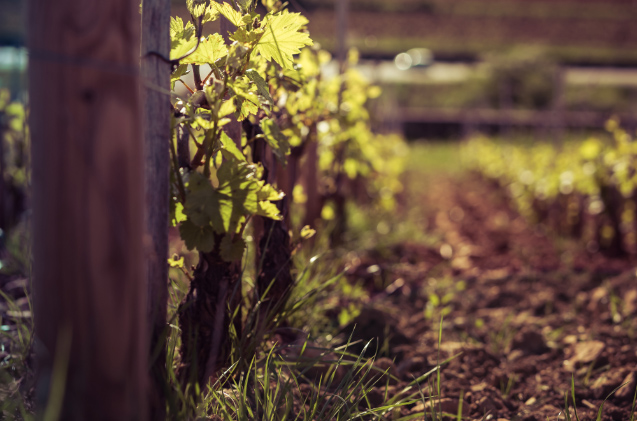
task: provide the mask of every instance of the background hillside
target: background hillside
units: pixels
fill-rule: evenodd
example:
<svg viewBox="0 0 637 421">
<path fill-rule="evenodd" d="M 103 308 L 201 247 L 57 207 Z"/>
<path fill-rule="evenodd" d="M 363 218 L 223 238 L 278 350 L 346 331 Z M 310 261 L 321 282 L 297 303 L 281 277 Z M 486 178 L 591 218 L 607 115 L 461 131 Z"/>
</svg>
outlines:
<svg viewBox="0 0 637 421">
<path fill-rule="evenodd" d="M 413 47 L 424 47 L 432 49 L 438 58 L 472 59 L 487 51 L 507 49 L 520 44 L 540 46 L 563 61 L 572 63 L 627 64 L 637 62 L 637 27 L 634 23 L 637 7 L 637 2 L 630 0 L 587 0 L 581 1 L 565 0 L 548 2 L 544 0 L 430 0 L 372 1 L 351 0 L 349 26 L 350 45 L 358 47 L 365 55 L 389 56 Z M 334 1 L 298 0 L 292 3 L 310 14 L 310 29 L 314 38 L 330 49 L 334 47 Z"/>
</svg>

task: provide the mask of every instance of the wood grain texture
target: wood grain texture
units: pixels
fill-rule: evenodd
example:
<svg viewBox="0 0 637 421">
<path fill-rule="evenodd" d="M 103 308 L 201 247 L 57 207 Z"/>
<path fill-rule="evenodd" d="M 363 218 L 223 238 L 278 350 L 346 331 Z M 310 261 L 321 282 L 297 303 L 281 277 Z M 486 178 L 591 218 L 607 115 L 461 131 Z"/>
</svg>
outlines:
<svg viewBox="0 0 637 421">
<path fill-rule="evenodd" d="M 69 360 L 61 420 L 146 420 L 147 381 L 146 286 L 143 262 L 143 159 L 138 84 L 140 21 L 137 3 L 126 0 L 61 0 L 55 1 L 31 0 L 29 4 L 29 73 L 33 164 L 34 276 L 34 296 L 40 408 L 45 408 L 54 361 Z M 69 355 L 57 354 L 59 333 L 71 332 Z"/>
<path fill-rule="evenodd" d="M 143 0 L 142 9 L 142 25 L 141 50 L 142 54 L 141 71 L 143 83 L 142 93 L 145 187 L 146 215 L 146 269 L 148 296 L 148 316 L 150 328 L 150 347 L 149 352 L 151 356 L 150 415 L 153 420 L 165 419 L 165 403 L 164 388 L 167 383 L 166 376 L 166 345 L 168 282 L 168 268 L 169 184 L 170 161 L 169 156 L 171 99 L 167 94 L 170 88 L 170 64 L 147 52 L 154 51 L 168 58 L 170 52 L 170 0 Z"/>
</svg>

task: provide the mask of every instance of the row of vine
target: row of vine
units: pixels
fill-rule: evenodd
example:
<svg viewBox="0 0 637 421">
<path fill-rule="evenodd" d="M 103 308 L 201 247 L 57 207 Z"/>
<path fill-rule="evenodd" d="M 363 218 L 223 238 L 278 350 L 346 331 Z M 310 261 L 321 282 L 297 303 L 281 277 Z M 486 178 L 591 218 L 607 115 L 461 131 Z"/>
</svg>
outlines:
<svg viewBox="0 0 637 421">
<path fill-rule="evenodd" d="M 463 158 L 469 166 L 507 191 L 513 202 L 522 215 L 533 222 L 546 224 L 562 234 L 581 239 L 590 251 L 602 250 L 615 256 L 635 252 L 637 243 L 637 175 L 634 164 L 637 158 L 637 144 L 631 134 L 622 128 L 617 119 L 610 119 L 607 124 L 608 137 L 591 137 L 584 141 L 569 141 L 559 144 L 540 142 L 531 144 L 505 143 L 482 137 L 472 139 L 463 146 Z"/>
<path fill-rule="evenodd" d="M 288 12 L 280 1 L 264 0 L 265 14 L 260 14 L 253 0 L 238 0 L 234 4 L 187 0 L 187 6 L 192 18 L 188 23 L 177 17 L 171 20 L 171 59 L 174 63 L 171 85 L 183 84 L 190 94 L 185 98 L 173 97 L 171 156 L 171 218 L 187 248 L 198 252 L 199 260 L 192 274 L 189 292 L 180 307 L 179 320 L 181 335 L 181 383 L 201 384 L 216 378 L 222 368 L 251 359 L 252 355 L 231 355 L 231 338 L 250 336 L 260 339 L 276 320 L 296 281 L 291 264 L 293 250 L 291 208 L 292 202 L 305 203 L 303 229 L 294 237 L 309 238 L 322 217 L 333 220 L 333 241 L 337 242 L 344 229 L 346 200 L 355 193 L 368 201 L 391 207 L 393 194 L 401 189 L 397 176 L 401 142 L 398 137 L 374 135 L 370 128 L 369 100 L 380 93 L 356 71 L 350 68 L 332 79 L 323 79 L 320 67 L 331 59 L 329 54 L 314 45 L 306 29 L 307 19 L 300 14 Z M 203 36 L 203 26 L 222 17 L 234 26 L 233 32 Z M 256 280 L 246 303 L 242 274 L 249 264 L 256 273 Z M 256 323 L 248 324 L 242 317 L 241 307 L 260 307 Z M 254 242 L 257 258 L 250 262 L 246 255 L 248 238 Z M 189 273 L 182 260 L 171 260 L 171 264 Z M 184 77 L 191 72 L 194 86 L 190 86 Z"/>
</svg>

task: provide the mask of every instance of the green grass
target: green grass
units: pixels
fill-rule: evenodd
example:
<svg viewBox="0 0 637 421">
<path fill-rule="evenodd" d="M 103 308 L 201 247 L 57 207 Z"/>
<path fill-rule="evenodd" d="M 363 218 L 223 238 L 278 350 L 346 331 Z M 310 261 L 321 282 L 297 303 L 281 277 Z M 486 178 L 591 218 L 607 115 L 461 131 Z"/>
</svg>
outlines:
<svg viewBox="0 0 637 421">
<path fill-rule="evenodd" d="M 34 328 L 32 318 L 28 317 L 11 318 L 9 323 L 0 316 L 0 350 L 8 354 L 0 362 L 0 419 L 20 419 L 27 420 L 32 418 L 32 404 L 28 398 L 28 390 L 34 377 L 33 368 L 28 362 L 32 354 L 33 336 Z M 2 313 L 22 313 L 22 307 L 9 296 L 0 290 L 0 304 L 6 306 L 7 311 Z M 29 298 L 29 308 L 31 308 L 31 302 Z"/>
</svg>

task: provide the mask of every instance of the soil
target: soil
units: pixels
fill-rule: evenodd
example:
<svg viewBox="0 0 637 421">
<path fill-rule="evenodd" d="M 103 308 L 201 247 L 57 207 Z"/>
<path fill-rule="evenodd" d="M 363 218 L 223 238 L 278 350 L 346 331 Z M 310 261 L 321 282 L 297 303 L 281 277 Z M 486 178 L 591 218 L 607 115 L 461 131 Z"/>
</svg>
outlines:
<svg viewBox="0 0 637 421">
<path fill-rule="evenodd" d="M 352 282 L 364 281 L 370 292 L 370 302 L 344 331 L 348 335 L 355 324 L 354 339 L 378 338 L 379 363 L 398 379 L 375 389 L 371 395 L 384 396 L 386 386 L 390 396 L 450 357 L 454 358 L 441 367 L 441 405 L 442 411 L 457 414 L 461 398 L 464 419 L 479 419 L 532 421 L 564 419 L 564 401 L 566 392 L 570 403 L 571 377 L 574 381 L 576 407 L 580 420 L 594 420 L 606 396 L 623 384 L 604 404 L 602 420 L 629 421 L 637 377 L 637 287 L 634 256 L 619 260 L 589 253 L 578 245 L 556 240 L 551 233 L 529 225 L 508 206 L 506 197 L 489 185 L 474 178 L 465 177 L 461 179 L 440 178 L 419 189 L 430 229 L 442 239 L 435 248 L 407 242 L 388 249 L 363 252 L 352 259 L 347 273 Z M 402 408 L 401 415 L 422 414 L 430 404 L 426 401 Z M 443 314 L 441 346 L 438 337 L 440 319 Z M 422 385 L 428 397 L 426 380 Z"/>
</svg>

